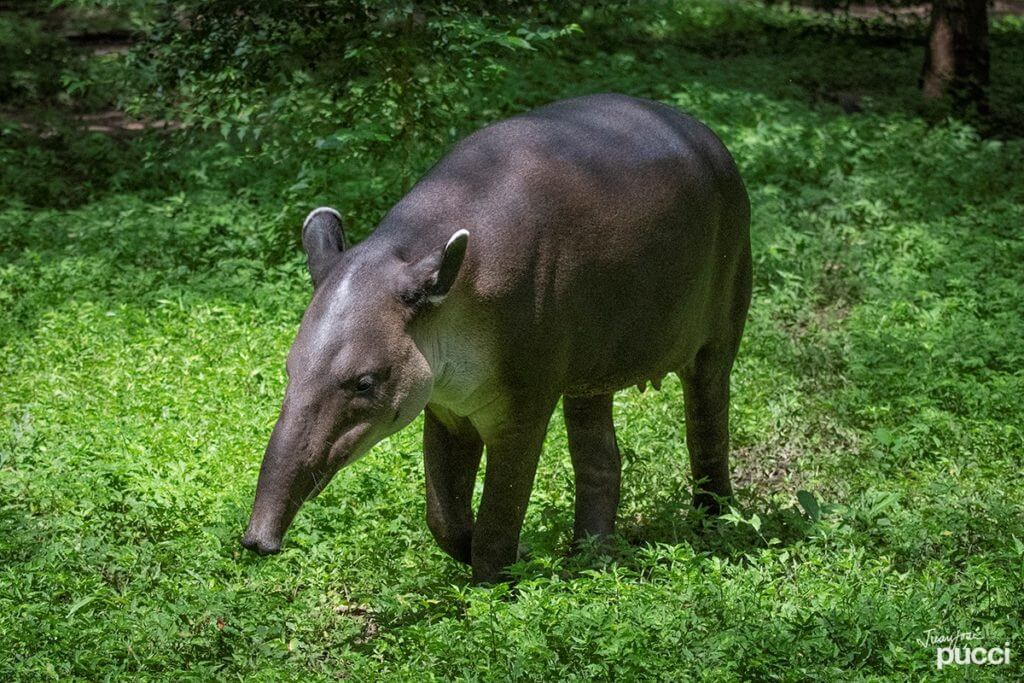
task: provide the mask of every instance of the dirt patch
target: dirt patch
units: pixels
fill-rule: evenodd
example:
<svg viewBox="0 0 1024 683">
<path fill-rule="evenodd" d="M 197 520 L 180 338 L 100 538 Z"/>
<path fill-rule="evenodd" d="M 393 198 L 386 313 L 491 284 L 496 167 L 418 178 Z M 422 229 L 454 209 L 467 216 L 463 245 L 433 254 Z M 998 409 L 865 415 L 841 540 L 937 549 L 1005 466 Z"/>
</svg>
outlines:
<svg viewBox="0 0 1024 683">
<path fill-rule="evenodd" d="M 800 444 L 775 437 L 770 440 L 733 449 L 732 456 L 734 464 L 732 478 L 735 487 L 756 489 L 768 493 L 778 492 L 784 490 L 794 490 L 801 485 L 800 460 L 804 453 Z"/>
<path fill-rule="evenodd" d="M 758 493 L 767 495 L 784 492 L 792 494 L 814 482 L 822 479 L 822 469 L 836 454 L 852 452 L 858 450 L 858 439 L 856 433 L 823 416 L 820 420 L 809 422 L 796 432 L 773 431 L 768 440 L 733 448 L 730 453 L 733 466 L 732 478 L 735 487 L 751 489 Z"/>
<path fill-rule="evenodd" d="M 123 112 L 114 109 L 108 111 L 85 115 L 78 117 L 84 129 L 93 132 L 102 132 L 112 134 L 120 134 L 136 132 L 152 129 L 180 129 L 182 124 L 176 121 L 160 119 L 131 119 Z"/>
<path fill-rule="evenodd" d="M 376 612 L 367 605 L 361 604 L 346 604 L 342 603 L 334 608 L 335 613 L 351 619 L 360 625 L 362 629 L 361 635 L 353 641 L 357 644 L 363 644 L 373 639 L 379 633 L 380 627 L 376 619 Z"/>
<path fill-rule="evenodd" d="M 135 119 L 116 109 L 86 114 L 75 114 L 51 110 L 48 117 L 40 117 L 29 111 L 11 110 L 0 111 L 0 120 L 5 119 L 30 134 L 46 139 L 59 135 L 62 130 L 72 129 L 88 132 L 96 132 L 118 137 L 126 137 L 150 130 L 175 130 L 183 128 L 183 124 L 179 121 L 160 119 Z"/>
</svg>

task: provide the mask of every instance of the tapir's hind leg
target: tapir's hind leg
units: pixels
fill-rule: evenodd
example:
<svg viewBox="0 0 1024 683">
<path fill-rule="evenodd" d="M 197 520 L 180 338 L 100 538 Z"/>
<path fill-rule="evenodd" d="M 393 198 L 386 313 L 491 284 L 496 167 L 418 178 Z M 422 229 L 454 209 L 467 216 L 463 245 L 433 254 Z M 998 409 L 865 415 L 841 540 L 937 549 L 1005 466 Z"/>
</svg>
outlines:
<svg viewBox="0 0 1024 683">
<path fill-rule="evenodd" d="M 686 422 L 686 437 L 694 482 L 694 505 L 714 514 L 721 512 L 718 498 L 726 498 L 732 495 L 728 460 L 729 444 L 729 379 L 733 358 L 732 352 L 724 353 L 706 346 L 697 356 L 693 364 L 680 374 L 684 389 Z"/>
<path fill-rule="evenodd" d="M 569 444 L 569 449 L 575 476 L 575 509 L 574 542 L 590 536 L 607 536 L 613 532 L 620 492 L 621 465 L 612 416 L 612 393 L 598 396 L 582 398 L 564 397 L 563 410 Z"/>
<path fill-rule="evenodd" d="M 730 375 L 743 332 L 751 297 L 752 280 L 751 255 L 747 233 L 750 214 L 744 207 L 744 213 L 739 217 L 744 244 L 735 273 L 733 304 L 726 323 L 715 337 L 700 349 L 691 365 L 678 374 L 683 382 L 686 418 L 686 435 L 693 477 L 695 482 L 694 505 L 714 514 L 720 513 L 719 499 L 732 497 L 729 467 L 729 425 Z"/>
<path fill-rule="evenodd" d="M 428 407 L 425 413 L 423 440 L 427 495 L 426 511 L 428 527 L 442 549 L 454 558 L 467 564 L 471 564 L 471 542 L 473 531 L 472 495 L 483 449 L 483 442 L 472 426 L 467 421 L 456 430 L 445 427 Z"/>
</svg>

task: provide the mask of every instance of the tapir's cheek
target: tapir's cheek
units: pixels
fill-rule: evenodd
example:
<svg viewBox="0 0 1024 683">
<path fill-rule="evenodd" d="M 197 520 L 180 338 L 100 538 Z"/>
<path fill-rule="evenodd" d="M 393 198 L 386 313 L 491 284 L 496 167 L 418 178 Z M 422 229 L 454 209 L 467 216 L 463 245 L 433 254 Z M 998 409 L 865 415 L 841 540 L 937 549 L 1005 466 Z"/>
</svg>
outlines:
<svg viewBox="0 0 1024 683">
<path fill-rule="evenodd" d="M 395 410 L 391 424 L 392 431 L 398 431 L 414 421 L 426 406 L 430 396 L 430 388 L 428 384 L 412 395 Z"/>
<path fill-rule="evenodd" d="M 372 444 L 372 424 L 368 421 L 362 421 L 345 430 L 341 434 L 331 447 L 328 458 L 328 468 L 334 471 L 349 464 L 360 457 Z"/>
</svg>

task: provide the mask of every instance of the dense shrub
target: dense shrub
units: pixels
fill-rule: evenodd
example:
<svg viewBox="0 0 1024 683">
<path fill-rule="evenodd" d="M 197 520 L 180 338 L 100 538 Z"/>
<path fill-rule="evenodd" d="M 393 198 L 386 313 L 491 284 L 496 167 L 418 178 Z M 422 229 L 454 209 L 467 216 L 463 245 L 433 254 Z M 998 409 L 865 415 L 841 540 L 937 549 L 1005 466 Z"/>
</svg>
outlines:
<svg viewBox="0 0 1024 683">
<path fill-rule="evenodd" d="M 386 157 L 397 161 L 403 188 L 410 184 L 414 149 L 420 144 L 442 144 L 452 140 L 467 119 L 488 113 L 487 91 L 506 70 L 511 53 L 535 49 L 572 29 L 567 26 L 549 27 L 534 19 L 530 3 L 430 2 L 419 3 L 342 0 L 315 3 L 239 2 L 232 0 L 209 0 L 197 3 L 162 3 L 160 20 L 136 53 L 137 65 L 151 74 L 151 91 L 137 102 L 139 111 L 159 111 L 199 130 L 213 129 L 237 145 L 239 150 L 276 163 L 302 158 L 298 173 L 299 188 L 322 187 L 328 171 Z"/>
</svg>

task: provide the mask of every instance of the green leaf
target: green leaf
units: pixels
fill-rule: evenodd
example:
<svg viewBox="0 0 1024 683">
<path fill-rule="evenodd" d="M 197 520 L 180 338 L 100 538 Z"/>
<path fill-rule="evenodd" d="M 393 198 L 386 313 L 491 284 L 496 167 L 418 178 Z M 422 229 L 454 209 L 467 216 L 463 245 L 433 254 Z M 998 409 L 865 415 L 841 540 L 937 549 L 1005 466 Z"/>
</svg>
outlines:
<svg viewBox="0 0 1024 683">
<path fill-rule="evenodd" d="M 92 596 L 88 596 L 77 601 L 72 605 L 65 618 L 69 618 L 72 616 L 85 606 L 93 602 L 98 598 L 94 595 Z"/>
<path fill-rule="evenodd" d="M 875 430 L 873 434 L 876 440 L 881 444 L 885 446 L 891 445 L 894 441 L 894 436 L 889 430 L 883 427 L 880 427 Z"/>
<path fill-rule="evenodd" d="M 799 490 L 796 495 L 799 503 L 812 521 L 818 522 L 821 515 L 821 511 L 819 503 L 815 496 L 811 492 L 804 490 Z"/>
</svg>

